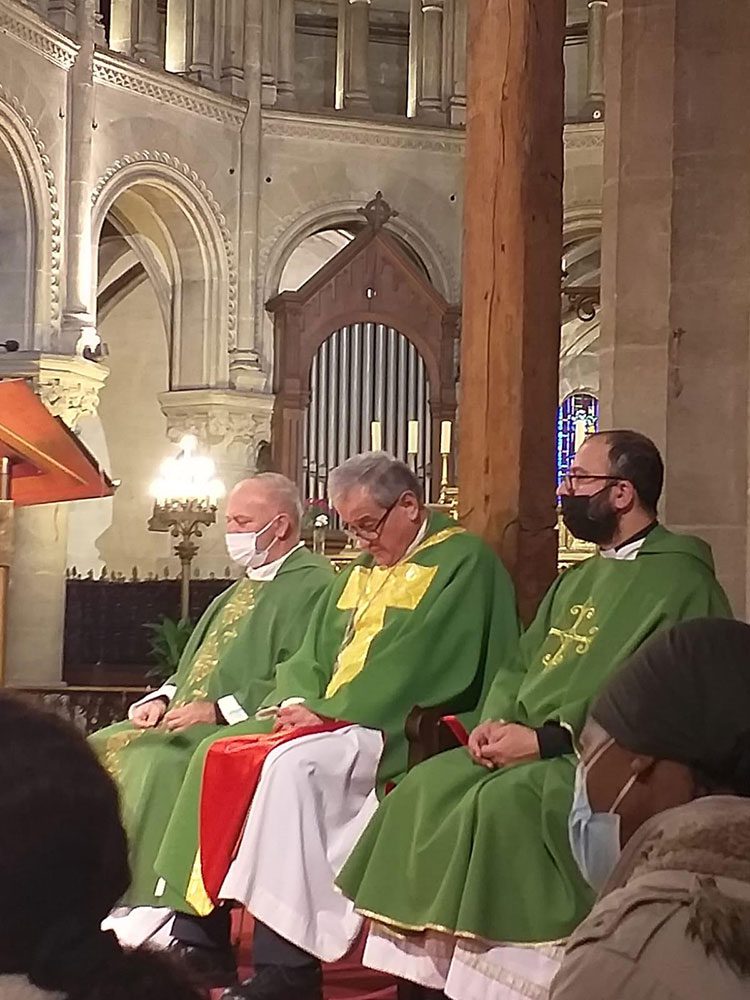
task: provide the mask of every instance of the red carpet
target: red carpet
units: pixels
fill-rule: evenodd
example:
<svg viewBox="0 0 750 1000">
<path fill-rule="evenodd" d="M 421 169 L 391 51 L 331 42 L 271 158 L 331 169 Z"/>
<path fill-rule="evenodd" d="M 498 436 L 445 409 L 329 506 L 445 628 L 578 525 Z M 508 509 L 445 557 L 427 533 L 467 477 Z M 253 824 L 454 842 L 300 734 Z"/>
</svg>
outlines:
<svg viewBox="0 0 750 1000">
<path fill-rule="evenodd" d="M 363 936 L 350 954 L 337 963 L 324 966 L 324 1000 L 396 1000 L 396 987 L 392 977 L 364 968 L 361 963 L 361 957 L 364 944 Z M 239 941 L 239 962 L 241 979 L 247 979 L 252 972 L 250 951 L 252 922 L 250 916 L 244 913 L 236 928 Z M 213 997 L 218 998 L 221 991 L 216 991 Z"/>
</svg>

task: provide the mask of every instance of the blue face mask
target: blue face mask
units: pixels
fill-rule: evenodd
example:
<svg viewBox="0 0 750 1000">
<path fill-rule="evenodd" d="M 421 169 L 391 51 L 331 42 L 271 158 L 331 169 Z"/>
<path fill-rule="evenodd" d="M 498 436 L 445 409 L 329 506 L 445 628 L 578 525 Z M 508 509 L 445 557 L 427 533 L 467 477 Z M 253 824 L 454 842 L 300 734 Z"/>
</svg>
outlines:
<svg viewBox="0 0 750 1000">
<path fill-rule="evenodd" d="M 586 780 L 587 768 L 579 762 L 576 773 L 574 798 L 569 818 L 569 839 L 572 853 L 584 878 L 593 889 L 600 891 L 605 885 L 615 868 L 621 855 L 620 830 L 621 819 L 616 810 L 636 781 L 637 775 L 632 775 L 615 799 L 608 813 L 594 813 L 589 802 Z M 589 769 L 614 741 L 610 740 L 599 749 L 588 765 Z"/>
</svg>

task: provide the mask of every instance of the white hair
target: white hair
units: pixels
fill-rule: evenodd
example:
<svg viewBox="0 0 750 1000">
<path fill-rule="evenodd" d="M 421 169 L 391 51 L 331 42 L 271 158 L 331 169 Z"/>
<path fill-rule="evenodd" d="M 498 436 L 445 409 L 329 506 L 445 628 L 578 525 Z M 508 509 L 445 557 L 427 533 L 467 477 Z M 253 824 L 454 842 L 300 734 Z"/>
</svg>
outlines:
<svg viewBox="0 0 750 1000">
<path fill-rule="evenodd" d="M 240 488 L 247 483 L 256 483 L 262 485 L 277 504 L 279 512 L 288 515 L 294 528 L 298 531 L 303 514 L 303 508 L 298 487 L 292 481 L 282 474 L 271 472 L 264 472 L 256 475 L 237 484 L 236 489 Z"/>
<path fill-rule="evenodd" d="M 406 492 L 412 492 L 423 504 L 423 492 L 421 484 L 412 470 L 403 462 L 382 451 L 380 452 L 368 452 L 349 458 L 330 473 L 328 484 L 329 497 L 334 506 L 354 488 L 359 487 L 366 489 L 376 502 L 384 508 L 390 507 Z"/>
</svg>

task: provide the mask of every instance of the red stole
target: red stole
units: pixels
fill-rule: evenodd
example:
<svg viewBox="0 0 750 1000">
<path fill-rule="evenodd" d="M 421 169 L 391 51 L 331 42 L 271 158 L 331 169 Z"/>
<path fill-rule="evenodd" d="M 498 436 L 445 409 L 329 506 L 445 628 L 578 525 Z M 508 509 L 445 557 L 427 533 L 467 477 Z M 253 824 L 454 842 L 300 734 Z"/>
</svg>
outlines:
<svg viewBox="0 0 750 1000">
<path fill-rule="evenodd" d="M 200 804 L 200 852 L 202 877 L 206 892 L 214 902 L 218 901 L 220 890 L 236 851 L 243 831 L 246 818 L 255 794 L 266 758 L 276 747 L 303 736 L 334 731 L 349 724 L 344 722 L 332 722 L 277 733 L 245 736 L 218 740 L 209 749 L 204 765 Z"/>
</svg>

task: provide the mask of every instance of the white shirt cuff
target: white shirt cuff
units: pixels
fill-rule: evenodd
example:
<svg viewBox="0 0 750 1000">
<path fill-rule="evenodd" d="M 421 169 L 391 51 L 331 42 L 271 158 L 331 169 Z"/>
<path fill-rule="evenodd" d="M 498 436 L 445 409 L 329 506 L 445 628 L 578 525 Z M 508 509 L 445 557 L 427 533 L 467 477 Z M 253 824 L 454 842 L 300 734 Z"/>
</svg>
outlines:
<svg viewBox="0 0 750 1000">
<path fill-rule="evenodd" d="M 148 694 L 131 705 L 128 711 L 128 719 L 132 719 L 132 716 L 135 709 L 143 705 L 160 698 L 166 698 L 169 703 L 175 695 L 177 690 L 177 685 L 166 683 L 156 690 Z"/>
<path fill-rule="evenodd" d="M 276 717 L 280 709 L 296 705 L 301 705 L 305 703 L 305 698 L 301 697 L 292 697 L 284 700 L 280 705 L 273 706 L 269 706 L 259 709 L 255 714 L 255 718 L 262 721 L 263 720 L 271 719 Z"/>
<path fill-rule="evenodd" d="M 218 699 L 217 703 L 219 711 L 223 717 L 230 726 L 246 721 L 249 717 L 236 698 L 232 695 L 228 695 Z"/>
</svg>

